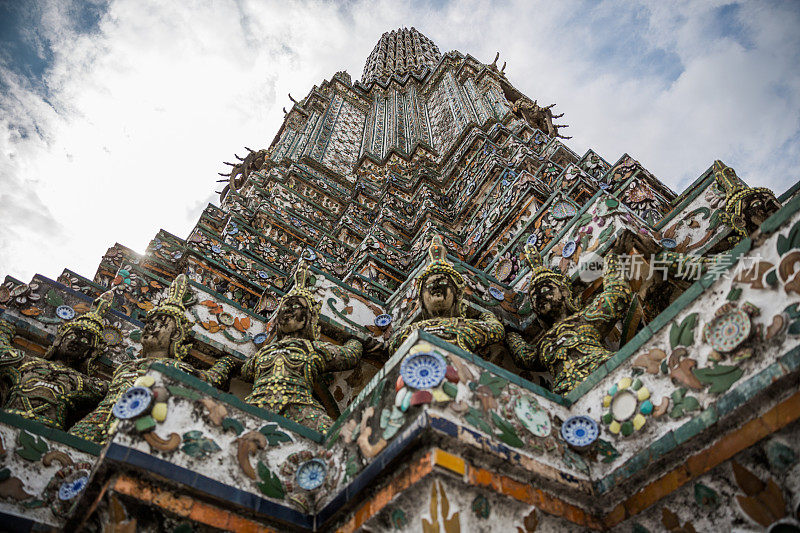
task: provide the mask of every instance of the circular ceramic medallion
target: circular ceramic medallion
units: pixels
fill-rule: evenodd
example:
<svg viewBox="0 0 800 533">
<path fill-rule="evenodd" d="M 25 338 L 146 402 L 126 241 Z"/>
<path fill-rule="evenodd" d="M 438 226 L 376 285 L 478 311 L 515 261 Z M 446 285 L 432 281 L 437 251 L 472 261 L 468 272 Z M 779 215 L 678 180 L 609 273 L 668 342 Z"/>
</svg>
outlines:
<svg viewBox="0 0 800 533">
<path fill-rule="evenodd" d="M 508 278 L 511 273 L 513 269 L 513 262 L 509 259 L 502 259 L 497 265 L 495 269 L 495 277 L 499 280 L 503 281 Z"/>
<path fill-rule="evenodd" d="M 612 399 L 610 407 L 612 415 L 616 420 L 621 422 L 629 419 L 635 414 L 638 403 L 638 399 L 632 391 L 626 389 L 618 392 Z"/>
<path fill-rule="evenodd" d="M 220 253 L 222 252 L 222 248 L 218 245 L 217 246 L 216 244 L 211 246 L 211 250 L 215 253 Z"/>
<path fill-rule="evenodd" d="M 111 327 L 107 327 L 103 329 L 102 336 L 107 345 L 113 346 L 119 344 L 122 340 L 122 335 L 120 331 L 115 328 Z"/>
<path fill-rule="evenodd" d="M 295 476 L 296 481 L 299 487 L 306 490 L 313 490 L 318 488 L 324 483 L 327 472 L 327 466 L 321 459 L 312 459 L 304 463 L 299 466 Z"/>
<path fill-rule="evenodd" d="M 269 278 L 269 274 L 267 271 L 263 270 L 259 270 L 257 273 L 260 278 L 263 279 L 267 279 Z"/>
<path fill-rule="evenodd" d="M 562 257 L 567 258 L 571 257 L 576 251 L 577 245 L 575 241 L 568 241 L 564 246 L 562 252 Z"/>
<path fill-rule="evenodd" d="M 538 236 L 535 234 L 531 234 L 533 235 L 529 235 L 526 241 L 527 244 L 534 246 L 536 245 L 538 241 Z"/>
<path fill-rule="evenodd" d="M 183 254 L 183 253 L 179 251 L 175 251 L 172 255 L 173 259 L 174 259 L 178 260 L 182 258 Z"/>
<path fill-rule="evenodd" d="M 264 343 L 265 342 L 267 338 L 266 334 L 262 333 L 258 333 L 260 334 L 255 335 L 253 339 L 254 343 L 259 345 Z"/>
<path fill-rule="evenodd" d="M 392 316 L 389 314 L 382 314 L 375 317 L 374 322 L 375 325 L 382 328 L 390 325 L 392 321 Z"/>
<path fill-rule="evenodd" d="M 608 190 L 610 187 L 609 183 L 601 182 L 599 184 L 600 189 L 604 190 Z"/>
<path fill-rule="evenodd" d="M 504 295 L 503 291 L 496 287 L 491 286 L 493 287 L 489 287 L 488 291 L 493 298 L 499 301 L 505 300 L 504 299 Z"/>
<path fill-rule="evenodd" d="M 715 318 L 705 326 L 704 331 L 705 336 L 710 345 L 718 352 L 730 352 L 740 345 L 750 335 L 751 329 L 750 318 L 744 310 L 740 309 L 734 309 L 729 312 Z"/>
<path fill-rule="evenodd" d="M 568 444 L 578 447 L 584 447 L 593 443 L 599 437 L 599 428 L 596 422 L 587 416 L 580 415 L 568 418 L 563 424 L 561 428 L 561 436 Z"/>
<path fill-rule="evenodd" d="M 303 258 L 307 261 L 314 261 L 317 257 L 316 253 L 310 248 L 306 248 L 303 253 Z"/>
<path fill-rule="evenodd" d="M 0 302 L 3 303 L 7 302 L 11 297 L 10 291 L 9 291 L 8 287 L 3 286 L 1 287 L 0 288 Z"/>
<path fill-rule="evenodd" d="M 64 501 L 72 499 L 82 492 L 88 483 L 89 477 L 85 475 L 75 479 L 62 482 L 58 490 L 58 496 L 60 500 Z"/>
<path fill-rule="evenodd" d="M 149 388 L 136 386 L 128 389 L 119 399 L 114 406 L 112 411 L 115 416 L 120 419 L 129 419 L 137 416 L 145 412 L 150 405 L 152 398 L 152 393 Z"/>
<path fill-rule="evenodd" d="M 438 386 L 444 378 L 446 371 L 446 364 L 443 358 L 438 354 L 431 352 L 421 352 L 409 356 L 404 359 L 401 365 L 401 374 L 405 383 L 410 386 L 419 389 L 428 389 Z"/>
<path fill-rule="evenodd" d="M 609 196 L 605 199 L 605 203 L 607 207 L 611 209 L 615 208 L 619 206 L 619 201 L 615 198 Z"/>
<path fill-rule="evenodd" d="M 577 212 L 576 208 L 570 202 L 563 201 L 554 205 L 552 209 L 552 217 L 557 220 L 562 220 L 573 217 Z"/>
<path fill-rule="evenodd" d="M 516 400 L 514 406 L 514 411 L 518 419 L 523 426 L 534 435 L 538 437 L 546 437 L 550 435 L 552 428 L 548 414 L 537 405 L 533 404 L 528 398 L 523 397 Z"/>
<path fill-rule="evenodd" d="M 239 231 L 237 227 L 233 226 L 227 231 L 228 235 L 234 235 L 238 234 Z"/>
<path fill-rule="evenodd" d="M 227 326 L 233 325 L 235 321 L 233 316 L 228 313 L 224 312 L 220 314 L 218 318 L 220 323 L 221 323 Z"/>
<path fill-rule="evenodd" d="M 663 247 L 667 249 L 674 249 L 677 245 L 676 241 L 674 239 L 666 238 L 662 238 L 660 242 Z"/>
<path fill-rule="evenodd" d="M 55 312 L 58 317 L 64 320 L 71 320 L 75 316 L 75 312 L 73 308 L 67 305 L 61 305 L 57 307 Z"/>
</svg>

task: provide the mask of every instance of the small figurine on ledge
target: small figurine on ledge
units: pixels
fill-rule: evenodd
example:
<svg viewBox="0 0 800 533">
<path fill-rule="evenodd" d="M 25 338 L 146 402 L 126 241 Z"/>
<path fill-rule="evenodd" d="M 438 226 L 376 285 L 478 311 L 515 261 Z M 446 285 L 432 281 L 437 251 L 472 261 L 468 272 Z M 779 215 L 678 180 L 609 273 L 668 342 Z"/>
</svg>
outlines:
<svg viewBox="0 0 800 533">
<path fill-rule="evenodd" d="M 446 258 L 447 252 L 440 235 L 435 235 L 432 240 L 429 250 L 430 263 L 416 280 L 423 320 L 402 326 L 389 341 L 389 351 L 392 355 L 414 330 L 422 330 L 432 334 L 469 352 L 476 352 L 491 344 L 502 341 L 505 333 L 503 325 L 492 312 L 483 312 L 477 320 L 464 317 L 463 291 L 465 283 L 463 277 Z"/>
<path fill-rule="evenodd" d="M 745 237 L 749 236 L 759 228 L 761 224 L 781 207 L 773 192 L 767 188 L 759 187 L 754 188 L 748 187 L 738 178 L 734 170 L 726 165 L 720 160 L 716 160 L 713 165 L 714 175 L 717 186 L 726 193 L 723 222 L 731 226 L 736 234 L 735 240 L 740 240 Z"/>
<path fill-rule="evenodd" d="M 620 267 L 618 257 L 615 253 L 608 253 L 604 260 L 603 290 L 586 306 L 582 308 L 573 296 L 570 282 L 566 277 L 542 265 L 541 257 L 533 246 L 527 245 L 525 251 L 526 257 L 531 267 L 531 276 L 528 289 L 533 309 L 544 327 L 543 331 L 530 345 L 516 332 L 508 333 L 508 343 L 513 361 L 521 368 L 535 370 L 547 369 L 554 378 L 553 392 L 565 395 L 614 354 L 604 343 L 604 339 L 628 309 L 632 296 L 632 292 Z"/>
<path fill-rule="evenodd" d="M 43 358 L 28 355 L 11 347 L 16 328 L 10 323 L 0 319 L 0 379 L 4 384 L 3 407 L 6 411 L 54 428 L 65 430 L 93 408 L 106 394 L 108 386 L 103 380 L 87 376 L 86 372 L 91 365 L 91 361 L 101 353 L 103 321 L 103 316 L 110 302 L 101 297 L 95 300 L 91 311 L 59 327 L 56 339 Z"/>
<path fill-rule="evenodd" d="M 188 290 L 188 278 L 180 273 L 170 285 L 167 299 L 148 313 L 142 338 L 142 349 L 137 359 L 120 364 L 115 370 L 107 393 L 95 410 L 71 428 L 69 433 L 99 443 L 104 443 L 108 438 L 109 431 L 114 420 L 112 412 L 113 406 L 119 399 L 133 384 L 137 378 L 145 374 L 152 363 L 156 362 L 173 367 L 200 378 L 218 388 L 223 386 L 232 373 L 242 363 L 234 356 L 223 356 L 208 370 L 198 370 L 184 360 L 189 354 L 191 323 L 186 317 L 186 309 L 183 302 Z"/>
<path fill-rule="evenodd" d="M 362 344 L 353 338 L 341 346 L 319 340 L 319 328 L 318 321 L 321 305 L 306 287 L 309 266 L 303 261 L 295 274 L 295 285 L 281 300 L 277 315 L 277 339 L 263 347 L 243 365 L 241 373 L 243 379 L 254 383 L 253 389 L 246 402 L 273 412 L 319 432 L 326 432 L 333 422 L 319 400 L 314 397 L 314 390 L 325 373 L 355 369 L 362 357 Z"/>
</svg>

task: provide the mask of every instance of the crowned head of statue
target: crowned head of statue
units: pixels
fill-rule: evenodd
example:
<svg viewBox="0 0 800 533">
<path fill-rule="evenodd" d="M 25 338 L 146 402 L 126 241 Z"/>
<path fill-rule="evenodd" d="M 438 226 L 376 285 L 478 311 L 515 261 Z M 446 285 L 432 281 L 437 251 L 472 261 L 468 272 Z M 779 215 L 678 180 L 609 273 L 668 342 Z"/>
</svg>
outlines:
<svg viewBox="0 0 800 533">
<path fill-rule="evenodd" d="M 319 340 L 319 330 L 318 319 L 321 306 L 307 286 L 308 276 L 308 263 L 303 259 L 294 275 L 295 282 L 293 287 L 280 301 L 276 318 L 277 336 L 278 340 L 289 337 L 306 339 L 312 341 Z"/>
<path fill-rule="evenodd" d="M 462 301 L 465 283 L 463 277 L 446 258 L 447 252 L 441 236 L 435 235 L 432 240 L 428 251 L 430 262 L 417 279 L 417 287 L 423 319 L 453 317 L 462 316 Z"/>
<path fill-rule="evenodd" d="M 716 185 L 726 193 L 726 200 L 723 218 L 724 222 L 731 226 L 736 234 L 740 237 L 749 236 L 759 228 L 761 224 L 781 207 L 780 203 L 770 189 L 761 187 L 747 187 L 738 177 L 733 168 L 726 166 L 722 161 L 718 160 L 713 163 L 713 169 Z"/>
<path fill-rule="evenodd" d="M 552 323 L 565 316 L 578 311 L 579 307 L 573 296 L 571 285 L 565 276 L 543 265 L 541 256 L 533 245 L 527 244 L 525 248 L 525 255 L 531 269 L 531 274 L 528 286 L 528 293 L 533 311 L 539 319 L 547 323 Z"/>
<path fill-rule="evenodd" d="M 184 301 L 189 289 L 188 278 L 183 274 L 179 274 L 170 285 L 167 296 L 160 304 L 149 311 L 145 319 L 145 326 L 141 337 L 142 351 L 139 357 L 146 358 L 171 358 L 183 360 L 188 356 L 190 341 L 191 322 L 186 316 L 186 309 Z"/>
<path fill-rule="evenodd" d="M 104 317 L 112 302 L 112 293 L 108 291 L 93 301 L 91 310 L 59 326 L 55 340 L 44 355 L 46 359 L 61 362 L 68 366 L 87 372 L 97 358 L 101 355 L 105 342 L 103 338 L 104 322 Z"/>
</svg>

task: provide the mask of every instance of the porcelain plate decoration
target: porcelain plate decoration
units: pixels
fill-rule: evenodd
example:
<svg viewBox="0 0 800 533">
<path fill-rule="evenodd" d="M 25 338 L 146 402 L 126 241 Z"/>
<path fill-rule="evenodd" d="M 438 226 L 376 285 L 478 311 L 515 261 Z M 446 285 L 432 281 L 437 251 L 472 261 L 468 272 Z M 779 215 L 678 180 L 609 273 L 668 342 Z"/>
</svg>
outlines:
<svg viewBox="0 0 800 533">
<path fill-rule="evenodd" d="M 557 220 L 562 220 L 573 217 L 577 213 L 576 209 L 571 203 L 564 201 L 558 203 L 553 207 L 552 212 L 552 217 Z"/>
<path fill-rule="evenodd" d="M 89 478 L 88 476 L 81 476 L 76 479 L 64 481 L 60 486 L 58 490 L 58 498 L 65 501 L 70 500 L 83 491 L 88 482 Z"/>
<path fill-rule="evenodd" d="M 60 318 L 64 320 L 71 320 L 75 316 L 75 312 L 73 308 L 67 305 L 61 305 L 56 308 L 56 315 Z"/>
<path fill-rule="evenodd" d="M 502 259 L 498 264 L 495 270 L 495 277 L 499 280 L 504 281 L 511 274 L 513 267 L 513 262 L 509 259 Z"/>
<path fill-rule="evenodd" d="M 152 398 L 152 393 L 149 388 L 135 386 L 128 389 L 119 399 L 113 407 L 113 414 L 120 419 L 128 419 L 133 418 L 145 412 L 150 405 Z"/>
<path fill-rule="evenodd" d="M 500 301 L 504 300 L 504 295 L 503 291 L 496 287 L 489 287 L 488 291 L 494 299 Z"/>
<path fill-rule="evenodd" d="M 732 309 L 732 310 L 711 320 L 704 328 L 704 334 L 711 347 L 720 352 L 730 352 L 740 345 L 750 335 L 751 329 L 751 324 L 750 319 L 746 312 L 742 309 Z"/>
<path fill-rule="evenodd" d="M 107 327 L 103 329 L 102 335 L 104 340 L 108 345 L 113 346 L 118 344 L 122 341 L 123 337 L 120 331 L 113 327 Z"/>
<path fill-rule="evenodd" d="M 444 360 L 440 355 L 433 352 L 421 352 L 409 356 L 404 359 L 401 365 L 401 374 L 405 383 L 410 386 L 419 389 L 426 389 L 433 388 L 439 385 L 444 378 L 446 371 L 446 364 Z"/>
<path fill-rule="evenodd" d="M 296 482 L 302 489 L 309 490 L 313 490 L 318 488 L 324 483 L 327 473 L 327 466 L 321 459 L 312 459 L 300 465 L 295 476 Z"/>
<path fill-rule="evenodd" d="M 597 423 L 587 416 L 579 415 L 568 418 L 563 424 L 561 428 L 561 435 L 564 440 L 572 446 L 579 447 L 585 447 L 590 445 L 599 437 L 599 428 Z"/>
<path fill-rule="evenodd" d="M 392 322 L 392 316 L 388 314 L 382 314 L 375 317 L 374 322 L 376 326 L 381 328 L 386 327 Z"/>
<path fill-rule="evenodd" d="M 520 423 L 529 431 L 534 435 L 538 437 L 546 437 L 551 434 L 552 428 L 548 413 L 542 409 L 533 401 L 526 397 L 521 397 L 516 399 L 514 406 L 514 411 Z"/>
</svg>

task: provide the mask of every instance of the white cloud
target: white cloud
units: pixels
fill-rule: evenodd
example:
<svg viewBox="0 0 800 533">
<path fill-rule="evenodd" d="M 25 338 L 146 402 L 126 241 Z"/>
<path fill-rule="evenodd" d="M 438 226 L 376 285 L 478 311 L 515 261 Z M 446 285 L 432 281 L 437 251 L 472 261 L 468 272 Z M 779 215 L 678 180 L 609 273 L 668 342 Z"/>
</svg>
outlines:
<svg viewBox="0 0 800 533">
<path fill-rule="evenodd" d="M 297 99 L 338 70 L 347 69 L 353 78 L 360 78 L 364 61 L 383 31 L 414 25 L 445 50 L 457 49 L 488 62 L 499 49 L 510 81 L 539 102 L 557 102 L 574 139 L 567 143 L 580 154 L 591 146 L 612 163 L 626 150 L 675 189 L 681 189 L 718 158 L 735 167 L 746 181 L 783 191 L 799 176 L 800 76 L 797 72 L 800 18 L 795 5 L 746 4 L 728 12 L 720 28 L 719 4 L 695 3 L 633 6 L 625 3 L 510 3 L 462 2 L 439 7 L 391 2 L 202 2 L 174 4 L 121 0 L 112 2 L 95 31 L 80 33 L 71 7 L 55 2 L 32 14 L 39 24 L 28 29 L 31 39 L 53 49 L 53 62 L 44 77 L 46 92 L 0 63 L 0 78 L 6 86 L 0 96 L 0 271 L 26 280 L 36 271 L 55 278 L 65 265 L 91 278 L 105 249 L 117 241 L 141 252 L 160 227 L 185 237 L 216 188 L 217 172 L 246 146 L 267 147 L 280 126 L 289 91 Z"/>
</svg>

